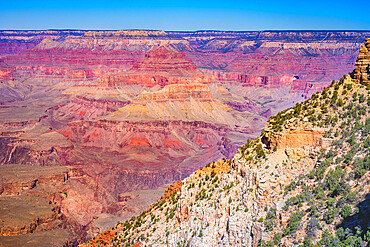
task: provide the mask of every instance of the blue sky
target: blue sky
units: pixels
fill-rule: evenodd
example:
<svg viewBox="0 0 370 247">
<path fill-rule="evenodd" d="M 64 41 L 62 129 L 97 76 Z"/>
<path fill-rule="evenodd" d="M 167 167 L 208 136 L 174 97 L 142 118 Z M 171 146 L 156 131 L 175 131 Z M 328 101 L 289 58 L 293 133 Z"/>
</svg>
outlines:
<svg viewBox="0 0 370 247">
<path fill-rule="evenodd" d="M 369 2 L 365 0 L 356 1 L 334 0 L 293 0 L 237 1 L 226 0 L 222 1 L 197 0 L 177 1 L 163 1 L 159 0 L 147 1 L 97 1 L 93 0 L 87 1 L 53 1 L 27 0 L 8 1 L 0 0 L 0 29 L 102 29 L 106 30 L 129 29 L 144 29 L 190 31 L 195 30 L 324 30 L 370 30 Z"/>
</svg>

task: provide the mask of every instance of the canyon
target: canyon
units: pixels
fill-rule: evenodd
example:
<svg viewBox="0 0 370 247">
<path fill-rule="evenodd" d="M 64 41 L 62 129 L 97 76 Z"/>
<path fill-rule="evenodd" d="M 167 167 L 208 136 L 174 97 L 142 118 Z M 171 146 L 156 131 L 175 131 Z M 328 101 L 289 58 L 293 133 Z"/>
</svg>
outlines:
<svg viewBox="0 0 370 247">
<path fill-rule="evenodd" d="M 367 54 L 368 50 L 360 47 L 370 32 L 312 31 L 297 31 L 227 32 L 219 31 L 173 32 L 137 30 L 113 31 L 50 30 L 46 31 L 0 31 L 0 164 L 7 177 L 1 184 L 0 202 L 5 208 L 15 202 L 25 205 L 35 199 L 40 199 L 35 205 L 48 212 L 33 219 L 14 225 L 1 226 L 1 231 L 12 236 L 0 238 L 0 242 L 19 241 L 15 238 L 42 238 L 58 230 L 58 241 L 71 246 L 83 242 L 119 221 L 124 221 L 148 207 L 164 193 L 164 186 L 187 177 L 200 167 L 223 158 L 231 159 L 248 139 L 254 139 L 259 136 L 269 117 L 308 98 L 352 70 L 358 54 Z M 301 141 L 320 143 L 323 133 L 302 129 L 288 135 L 276 136 L 272 133 L 268 143 L 279 148 L 291 146 L 297 136 L 306 135 Z M 355 77 L 367 83 L 365 59 L 356 61 L 356 67 L 363 68 Z M 30 172 L 24 178 L 17 175 Z"/>
<path fill-rule="evenodd" d="M 369 246 L 370 204 L 369 196 L 370 166 L 370 87 L 367 83 L 367 72 L 370 67 L 370 53 L 368 49 L 370 42 L 369 37 L 362 47 L 353 71 L 347 74 L 310 98 L 278 113 L 270 118 L 260 136 L 243 144 L 232 159 L 224 158 L 208 164 L 194 172 L 184 180 L 175 182 L 167 188 L 163 197 L 148 208 L 125 222 L 118 222 L 115 226 L 96 236 L 81 246 L 214 246 L 239 246 L 258 247 L 285 246 Z"/>
</svg>

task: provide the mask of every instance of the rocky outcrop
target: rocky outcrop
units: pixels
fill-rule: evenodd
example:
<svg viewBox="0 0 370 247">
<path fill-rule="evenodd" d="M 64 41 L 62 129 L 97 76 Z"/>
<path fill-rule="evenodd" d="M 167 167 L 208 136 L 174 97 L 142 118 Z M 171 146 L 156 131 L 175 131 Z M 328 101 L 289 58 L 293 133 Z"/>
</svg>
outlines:
<svg viewBox="0 0 370 247">
<path fill-rule="evenodd" d="M 186 57 L 184 53 L 177 51 L 173 48 L 169 46 L 162 46 L 147 53 L 146 53 L 144 58 L 134 64 L 132 68 L 127 73 L 141 73 L 154 75 L 158 74 L 160 75 L 183 76 L 196 73 L 200 73 L 199 72 L 194 64 L 190 59 Z"/>
<path fill-rule="evenodd" d="M 61 222 L 63 217 L 58 206 L 50 204 L 48 200 L 43 198 L 18 196 L 19 197 L 1 197 L 0 200 L 2 220 L 0 227 L 0 235 L 5 236 L 11 236 L 25 234 L 43 230 L 50 230 L 63 227 L 63 222 Z"/>
<path fill-rule="evenodd" d="M 6 247 L 19 246 L 27 244 L 27 246 L 32 247 L 38 247 L 42 245 L 49 246 L 74 246 L 79 243 L 71 238 L 71 234 L 67 231 L 63 229 L 53 229 L 55 230 L 37 232 L 26 234 L 11 236 L 0 236 L 0 241 L 2 246 Z"/>
<path fill-rule="evenodd" d="M 261 239 L 265 239 L 267 234 L 265 226 L 259 219 L 266 216 L 265 205 L 275 205 L 279 203 L 281 193 L 292 177 L 296 176 L 309 167 L 313 167 L 313 162 L 307 159 L 304 166 L 296 167 L 294 171 L 287 172 L 280 162 L 288 156 L 277 153 L 269 156 L 268 161 L 272 168 L 267 170 L 251 163 L 246 164 L 246 160 L 237 154 L 233 160 L 221 160 L 212 163 L 194 173 L 181 182 L 181 187 L 177 189 L 173 186 L 168 189 L 166 194 L 137 218 L 134 219 L 142 224 L 134 224 L 130 227 L 139 229 L 141 235 L 151 231 L 151 235 L 142 240 L 135 238 L 136 234 L 128 234 L 130 239 L 134 239 L 134 243 L 140 242 L 144 244 L 162 246 L 175 246 L 179 243 L 197 246 L 244 246 L 257 247 Z M 123 237 L 127 229 L 124 224 L 119 224 L 107 231 L 114 236 L 119 236 L 115 239 L 104 234 L 100 234 L 87 243 L 86 246 L 91 246 L 101 241 L 112 244 L 117 241 L 126 242 L 128 237 Z M 272 175 L 279 171 L 283 172 L 279 178 Z"/>
<path fill-rule="evenodd" d="M 38 167 L 34 166 L 6 164 L 7 165 L 2 165 L 0 169 L 3 175 L 0 181 L 0 196 L 11 196 L 22 195 L 25 191 L 29 191 L 33 189 L 37 186 L 44 186 L 50 183 L 57 183 L 62 184 L 72 177 L 78 177 L 82 176 L 83 172 L 81 168 L 67 167 L 62 166 L 52 167 Z"/>
<path fill-rule="evenodd" d="M 64 165 L 65 161 L 64 157 L 66 153 L 70 152 L 73 146 L 64 136 L 55 132 L 51 132 L 42 134 L 37 138 L 22 138 L 2 137 L 0 139 L 3 142 L 7 143 L 7 146 L 4 145 L 1 151 L 4 153 L 4 157 L 2 161 L 2 164 L 6 163 L 11 164 L 25 164 L 37 166 L 57 166 Z"/>
<path fill-rule="evenodd" d="M 109 75 L 99 78 L 99 85 L 109 87 L 132 84 L 138 84 L 152 87 L 156 85 L 163 86 L 173 84 L 180 84 L 198 82 L 210 82 L 213 80 L 200 72 L 192 61 L 183 53 L 176 50 L 168 45 L 166 46 L 161 46 L 146 53 L 144 57 L 138 61 L 124 74 Z"/>
<path fill-rule="evenodd" d="M 76 197 L 76 192 L 81 193 L 78 189 L 83 179 L 84 173 L 80 168 L 66 167 L 62 166 L 54 167 L 44 167 L 13 164 L 0 165 L 0 171 L 2 175 L 0 182 L 0 199 L 2 219 L 0 223 L 0 232 L 2 236 L 0 242 L 6 246 L 13 244 L 23 239 L 29 239 L 40 235 L 39 232 L 43 232 L 45 236 L 52 236 L 56 234 L 60 237 L 61 232 L 64 238 L 57 240 L 67 244 L 68 242 L 75 244 L 84 239 L 84 233 L 83 226 L 72 214 L 71 218 L 71 211 L 65 208 L 69 208 L 67 196 L 70 200 Z M 39 244 L 49 241 L 43 237 L 39 238 Z M 84 179 L 84 184 L 92 183 L 88 179 Z M 54 231 L 59 228 L 60 234 Z"/>
<path fill-rule="evenodd" d="M 306 147 L 317 147 L 322 146 L 323 142 L 323 136 L 325 131 L 318 129 L 312 129 L 308 128 L 306 129 L 298 129 L 288 130 L 277 133 L 274 131 L 265 130 L 263 138 L 264 143 L 270 148 L 277 147 L 278 149 L 289 148 L 293 149 Z"/>
<path fill-rule="evenodd" d="M 79 167 L 68 167 L 62 166 L 46 167 L 10 164 L 0 166 L 1 173 L 5 175 L 0 179 L 0 201 L 3 218 L 3 220 L 0 224 L 0 230 L 3 235 L 16 235 L 21 238 L 24 234 L 35 233 L 41 231 L 51 231 L 54 229 L 66 229 L 66 234 L 70 234 L 69 239 L 71 242 L 82 241 L 87 237 L 86 233 L 89 229 L 85 227 L 93 218 L 95 214 L 103 212 L 108 210 L 110 204 L 115 202 L 114 197 L 105 191 L 101 184 L 98 183 L 95 178 L 88 177 L 85 171 Z M 105 200 L 97 200 L 97 196 L 102 196 Z M 89 210 L 80 210 L 87 206 Z"/>
<path fill-rule="evenodd" d="M 211 161 L 228 152 L 225 147 L 230 148 L 228 144 L 227 134 L 229 130 L 226 126 L 201 122 L 165 121 L 135 122 L 104 120 L 106 121 L 90 121 L 70 123 L 59 131 L 76 145 L 80 146 L 88 152 L 93 152 L 103 150 L 108 153 L 115 153 L 115 156 L 108 159 L 111 162 L 123 164 L 127 164 L 127 167 L 133 167 L 129 164 L 133 162 L 136 164 L 136 169 L 163 169 L 167 166 L 173 164 L 181 165 L 177 168 L 193 168 L 198 166 L 198 156 L 204 152 L 205 158 Z M 145 149 L 147 154 L 142 155 Z M 195 152 L 199 155 L 194 156 Z"/>
<path fill-rule="evenodd" d="M 101 99 L 89 98 L 81 96 L 74 96 L 68 104 L 59 105 L 52 108 L 48 110 L 48 121 L 53 121 L 53 125 L 56 126 L 56 123 L 62 124 L 66 124 L 71 121 L 82 120 L 92 120 L 96 118 L 105 114 L 114 112 L 117 108 L 122 107 L 130 103 L 130 101 L 111 100 L 107 99 Z"/>
<path fill-rule="evenodd" d="M 138 97 L 134 99 L 135 102 L 144 104 L 151 101 L 159 101 L 184 100 L 188 100 L 191 98 L 198 100 L 209 101 L 213 100 L 211 93 L 208 86 L 203 84 L 198 84 L 192 83 L 194 84 L 185 84 L 169 85 L 164 87 L 163 89 L 156 92 L 142 92 Z"/>
<path fill-rule="evenodd" d="M 102 87 L 116 87 L 126 85 L 139 85 L 147 87 L 161 86 L 162 87 L 166 85 L 179 84 L 188 84 L 196 82 L 201 83 L 211 83 L 215 81 L 206 75 L 200 74 L 193 75 L 192 77 L 178 76 L 167 76 L 152 74 L 154 75 L 148 74 L 124 74 L 104 75 L 98 79 L 98 85 Z"/>
<path fill-rule="evenodd" d="M 359 53 L 358 58 L 355 64 L 355 68 L 353 72 L 352 73 L 352 78 L 359 83 L 366 85 L 370 85 L 370 38 L 368 38 L 361 48 Z"/>
</svg>

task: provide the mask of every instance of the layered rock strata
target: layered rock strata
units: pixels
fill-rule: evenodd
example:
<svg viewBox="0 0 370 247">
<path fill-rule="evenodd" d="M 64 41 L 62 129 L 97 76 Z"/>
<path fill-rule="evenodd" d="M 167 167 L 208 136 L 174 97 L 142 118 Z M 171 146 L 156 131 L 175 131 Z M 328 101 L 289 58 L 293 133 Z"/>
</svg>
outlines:
<svg viewBox="0 0 370 247">
<path fill-rule="evenodd" d="M 368 38 L 363 46 L 361 47 L 358 58 L 355 64 L 355 68 L 352 74 L 353 79 L 362 84 L 366 85 L 370 85 L 370 38 Z"/>
</svg>

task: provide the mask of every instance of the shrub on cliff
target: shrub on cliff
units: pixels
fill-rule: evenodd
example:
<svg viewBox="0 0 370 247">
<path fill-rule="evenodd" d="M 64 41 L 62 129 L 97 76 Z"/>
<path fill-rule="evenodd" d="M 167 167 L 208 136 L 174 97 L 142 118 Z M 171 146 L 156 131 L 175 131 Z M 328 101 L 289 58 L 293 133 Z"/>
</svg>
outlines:
<svg viewBox="0 0 370 247">
<path fill-rule="evenodd" d="M 346 205 L 342 208 L 341 214 L 343 218 L 347 218 L 352 212 L 352 208 L 350 206 Z"/>
<path fill-rule="evenodd" d="M 293 214 L 290 218 L 287 226 L 284 231 L 284 236 L 290 235 L 295 233 L 298 229 L 303 216 L 305 215 L 305 213 L 304 211 L 300 211 Z"/>
</svg>

